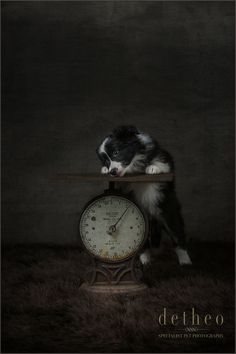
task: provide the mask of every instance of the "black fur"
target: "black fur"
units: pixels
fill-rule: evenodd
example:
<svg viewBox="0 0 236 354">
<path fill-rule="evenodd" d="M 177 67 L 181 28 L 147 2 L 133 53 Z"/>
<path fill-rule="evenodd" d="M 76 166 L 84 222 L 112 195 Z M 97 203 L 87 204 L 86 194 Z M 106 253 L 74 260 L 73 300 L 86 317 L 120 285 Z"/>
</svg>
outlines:
<svg viewBox="0 0 236 354">
<path fill-rule="evenodd" d="M 154 165 L 154 167 L 166 169 L 170 172 L 174 172 L 174 162 L 172 157 L 168 152 L 161 148 L 157 141 L 147 134 L 139 132 L 137 128 L 133 126 L 121 126 L 113 130 L 113 131 L 103 142 L 97 150 L 98 155 L 103 165 L 107 167 L 107 173 L 121 176 L 128 173 L 149 173 L 146 169 Z M 170 182 L 160 183 L 156 184 L 157 190 L 153 189 L 156 194 L 155 205 L 153 206 L 152 194 L 150 197 L 150 204 L 142 205 L 149 215 L 151 228 L 151 240 L 152 246 L 158 246 L 161 238 L 161 232 L 164 228 L 172 239 L 174 246 L 178 246 L 184 249 L 186 246 L 186 239 L 184 225 L 184 221 L 181 212 L 181 207 L 176 194 L 174 181 Z M 129 191 L 138 202 L 140 192 L 135 185 Z M 145 189 L 140 193 L 149 193 Z M 161 171 L 153 173 L 167 172 L 166 170 Z"/>
</svg>

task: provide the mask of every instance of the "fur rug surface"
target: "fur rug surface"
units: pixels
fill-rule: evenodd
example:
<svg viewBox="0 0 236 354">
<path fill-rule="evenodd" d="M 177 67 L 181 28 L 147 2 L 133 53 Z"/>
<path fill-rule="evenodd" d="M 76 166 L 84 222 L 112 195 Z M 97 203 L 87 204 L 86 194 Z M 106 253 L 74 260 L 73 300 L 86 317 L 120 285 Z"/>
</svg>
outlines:
<svg viewBox="0 0 236 354">
<path fill-rule="evenodd" d="M 87 352 L 106 353 L 179 353 L 234 352 L 234 245 L 192 243 L 189 248 L 194 266 L 179 267 L 174 251 L 167 242 L 163 244 L 153 257 L 152 266 L 144 271 L 144 277 L 149 286 L 148 290 L 135 294 L 99 295 L 87 293 L 80 288 L 89 262 L 89 257 L 76 246 L 24 245 L 2 247 L 2 353 L 83 353 Z M 189 317 L 193 306 L 195 311 L 201 318 L 209 313 L 213 319 L 211 325 L 194 326 L 190 324 L 184 325 L 180 320 L 177 326 L 170 323 L 170 317 L 174 314 L 178 314 L 180 319 L 184 311 Z M 165 307 L 167 312 L 167 325 L 159 324 L 159 315 L 163 313 Z M 215 319 L 218 314 L 223 314 L 224 320 L 223 325 L 217 325 Z"/>
</svg>

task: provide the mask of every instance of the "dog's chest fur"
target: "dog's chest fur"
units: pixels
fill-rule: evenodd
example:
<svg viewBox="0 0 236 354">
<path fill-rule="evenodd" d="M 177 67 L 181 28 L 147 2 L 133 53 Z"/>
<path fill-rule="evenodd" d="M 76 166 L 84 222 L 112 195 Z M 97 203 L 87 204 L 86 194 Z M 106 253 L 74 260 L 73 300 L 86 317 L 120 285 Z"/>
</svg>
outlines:
<svg viewBox="0 0 236 354">
<path fill-rule="evenodd" d="M 127 194 L 132 193 L 135 200 L 146 212 L 152 216 L 156 216 L 156 218 L 161 211 L 159 207 L 158 208 L 159 203 L 163 201 L 164 197 L 163 188 L 163 184 L 157 183 L 136 183 L 134 184 L 130 183 L 126 183 L 124 186 L 122 182 L 122 192 Z"/>
</svg>

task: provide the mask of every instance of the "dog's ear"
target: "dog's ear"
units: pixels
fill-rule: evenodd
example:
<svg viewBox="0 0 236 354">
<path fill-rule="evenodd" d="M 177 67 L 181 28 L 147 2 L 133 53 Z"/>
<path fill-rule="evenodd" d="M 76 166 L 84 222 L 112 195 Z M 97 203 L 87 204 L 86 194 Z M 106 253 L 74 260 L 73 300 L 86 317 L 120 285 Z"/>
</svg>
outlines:
<svg viewBox="0 0 236 354">
<path fill-rule="evenodd" d="M 112 133 L 117 139 L 123 140 L 128 139 L 136 135 L 137 134 L 139 134 L 139 132 L 136 127 L 131 125 L 126 125 L 128 126 L 120 126 L 114 129 Z"/>
</svg>

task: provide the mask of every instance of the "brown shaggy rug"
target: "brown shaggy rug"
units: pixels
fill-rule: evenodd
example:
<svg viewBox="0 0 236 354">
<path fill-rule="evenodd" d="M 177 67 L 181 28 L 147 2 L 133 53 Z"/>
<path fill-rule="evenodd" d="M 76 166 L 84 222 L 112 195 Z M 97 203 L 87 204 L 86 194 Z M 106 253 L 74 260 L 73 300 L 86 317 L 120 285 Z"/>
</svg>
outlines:
<svg viewBox="0 0 236 354">
<path fill-rule="evenodd" d="M 9 246 L 2 249 L 2 352 L 50 353 L 115 352 L 129 353 L 138 352 L 169 352 L 173 353 L 182 352 L 234 352 L 234 246 L 219 244 L 191 244 L 190 251 L 194 265 L 190 267 L 179 267 L 173 249 L 164 243 L 153 260 L 152 267 L 146 270 L 144 276 L 150 287 L 145 292 L 134 295 L 97 295 L 87 294 L 80 288 L 89 259 L 77 247 L 47 246 L 38 245 L 28 246 Z M 194 326 L 190 324 L 184 325 L 180 320 L 177 327 L 170 323 L 170 316 L 177 313 L 180 318 L 185 310 L 189 320 L 192 306 L 201 319 L 208 313 L 213 317 L 211 325 Z M 165 307 L 167 312 L 167 325 L 159 324 L 159 317 Z M 224 324 L 217 325 L 214 318 L 219 314 L 224 315 Z"/>
</svg>

